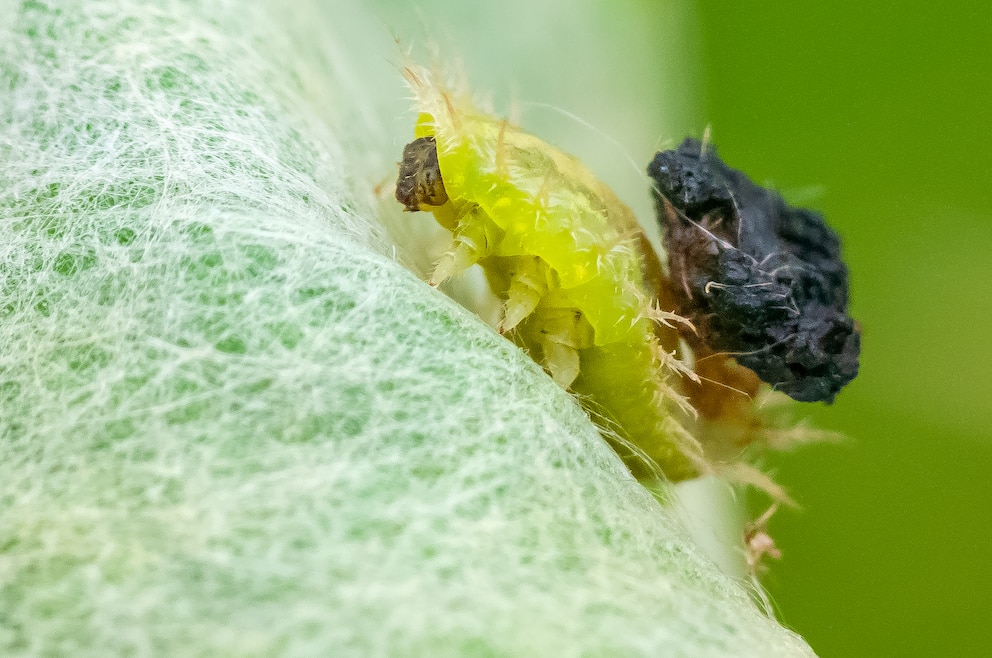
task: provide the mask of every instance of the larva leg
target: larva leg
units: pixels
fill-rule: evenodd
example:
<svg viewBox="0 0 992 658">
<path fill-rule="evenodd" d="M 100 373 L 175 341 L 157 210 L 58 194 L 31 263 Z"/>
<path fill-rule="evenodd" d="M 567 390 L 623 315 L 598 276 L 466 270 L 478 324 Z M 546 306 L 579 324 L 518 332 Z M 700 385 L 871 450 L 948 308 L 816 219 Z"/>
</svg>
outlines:
<svg viewBox="0 0 992 658">
<path fill-rule="evenodd" d="M 548 336 L 542 343 L 544 354 L 544 365 L 555 381 L 564 388 L 569 388 L 579 374 L 580 366 L 580 359 L 578 351 L 572 346 L 560 341 L 560 337 Z"/>
<path fill-rule="evenodd" d="M 458 227 L 454 234 L 453 246 L 441 256 L 431 276 L 430 285 L 436 287 L 452 276 L 458 275 L 488 255 L 500 237 L 499 232 L 477 206 L 471 205 L 463 212 L 458 220 Z"/>
<path fill-rule="evenodd" d="M 456 239 L 451 249 L 442 254 L 430 278 L 429 285 L 436 287 L 452 276 L 459 274 L 477 262 L 483 256 L 473 243 Z"/>
<path fill-rule="evenodd" d="M 511 275 L 506 302 L 503 309 L 503 318 L 499 327 L 500 334 L 512 330 L 525 318 L 533 312 L 542 297 L 548 290 L 547 271 L 538 257 L 520 259 L 519 266 Z"/>
<path fill-rule="evenodd" d="M 554 380 L 564 388 L 570 387 L 580 372 L 580 358 L 578 350 L 591 345 L 591 337 L 582 318 L 582 314 L 574 309 L 549 309 L 539 317 L 537 336 L 543 352 L 543 364 Z"/>
</svg>

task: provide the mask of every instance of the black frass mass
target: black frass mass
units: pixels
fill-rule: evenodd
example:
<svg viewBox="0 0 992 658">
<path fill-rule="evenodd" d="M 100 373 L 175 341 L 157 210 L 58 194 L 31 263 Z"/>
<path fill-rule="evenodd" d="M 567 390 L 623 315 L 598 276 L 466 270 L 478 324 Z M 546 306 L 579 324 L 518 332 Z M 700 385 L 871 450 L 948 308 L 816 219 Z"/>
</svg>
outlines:
<svg viewBox="0 0 992 658">
<path fill-rule="evenodd" d="M 839 390 L 857 376 L 860 341 L 859 329 L 848 313 L 848 273 L 841 259 L 839 238 L 816 211 L 788 206 L 779 194 L 753 183 L 745 174 L 726 165 L 713 148 L 689 137 L 677 149 L 657 153 L 647 171 L 655 183 L 654 193 L 679 313 L 693 322 L 699 334 L 685 338 L 711 352 L 726 352 L 772 386 L 799 401 L 832 401 Z"/>
</svg>

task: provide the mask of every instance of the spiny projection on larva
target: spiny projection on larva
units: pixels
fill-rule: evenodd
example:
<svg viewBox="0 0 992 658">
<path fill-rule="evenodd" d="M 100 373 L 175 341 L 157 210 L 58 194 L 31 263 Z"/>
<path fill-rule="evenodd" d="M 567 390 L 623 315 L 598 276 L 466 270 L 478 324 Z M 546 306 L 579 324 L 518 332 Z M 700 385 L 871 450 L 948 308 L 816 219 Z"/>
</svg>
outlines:
<svg viewBox="0 0 992 658">
<path fill-rule="evenodd" d="M 430 210 L 440 225 L 452 232 L 451 248 L 440 257 L 429 282 L 435 286 L 473 265 L 480 264 L 503 309 L 497 329 L 539 361 L 556 382 L 573 393 L 618 443 L 635 473 L 643 477 L 658 476 L 648 465 L 656 465 L 670 481 L 696 477 L 709 469 L 701 446 L 683 427 L 694 411 L 678 391 L 681 379 L 696 379 L 696 374 L 675 357 L 679 339 L 675 325 L 686 322 L 659 301 L 655 281 L 663 277 L 661 265 L 629 208 L 575 159 L 507 122 L 479 111 L 468 98 L 435 84 L 427 70 L 410 66 L 405 70 L 420 113 L 413 142 L 404 149 L 395 196 L 408 210 Z"/>
</svg>

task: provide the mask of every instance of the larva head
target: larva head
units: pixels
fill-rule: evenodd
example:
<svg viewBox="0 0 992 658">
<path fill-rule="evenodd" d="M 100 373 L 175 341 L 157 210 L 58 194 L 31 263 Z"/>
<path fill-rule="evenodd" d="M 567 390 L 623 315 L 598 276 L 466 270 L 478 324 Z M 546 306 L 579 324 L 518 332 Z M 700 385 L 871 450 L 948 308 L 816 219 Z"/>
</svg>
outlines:
<svg viewBox="0 0 992 658">
<path fill-rule="evenodd" d="M 414 140 L 404 148 L 402 159 L 400 163 L 395 195 L 396 199 L 405 206 L 406 211 L 418 211 L 424 206 L 438 207 L 447 202 L 448 198 L 441 175 L 434 136 L 425 136 Z"/>
</svg>

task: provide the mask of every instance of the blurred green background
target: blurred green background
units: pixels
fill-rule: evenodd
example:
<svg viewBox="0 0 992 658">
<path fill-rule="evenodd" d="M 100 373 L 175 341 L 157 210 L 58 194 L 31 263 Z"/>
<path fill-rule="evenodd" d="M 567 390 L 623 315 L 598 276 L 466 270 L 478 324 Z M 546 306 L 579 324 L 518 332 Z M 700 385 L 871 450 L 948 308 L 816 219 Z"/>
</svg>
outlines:
<svg viewBox="0 0 992 658">
<path fill-rule="evenodd" d="M 780 512 L 770 527 L 784 554 L 765 580 L 783 622 L 800 632 L 822 656 L 992 656 L 992 218 L 992 3 L 797 3 L 780 0 L 764 3 L 701 2 L 697 5 L 704 103 L 698 123 L 684 128 L 698 134 L 707 122 L 724 159 L 798 202 L 821 209 L 842 235 L 852 275 L 853 313 L 863 326 L 863 371 L 832 407 L 820 405 L 807 411 L 819 426 L 839 430 L 851 438 L 843 445 L 822 445 L 771 458 L 769 466 L 804 506 L 802 512 Z"/>
</svg>

